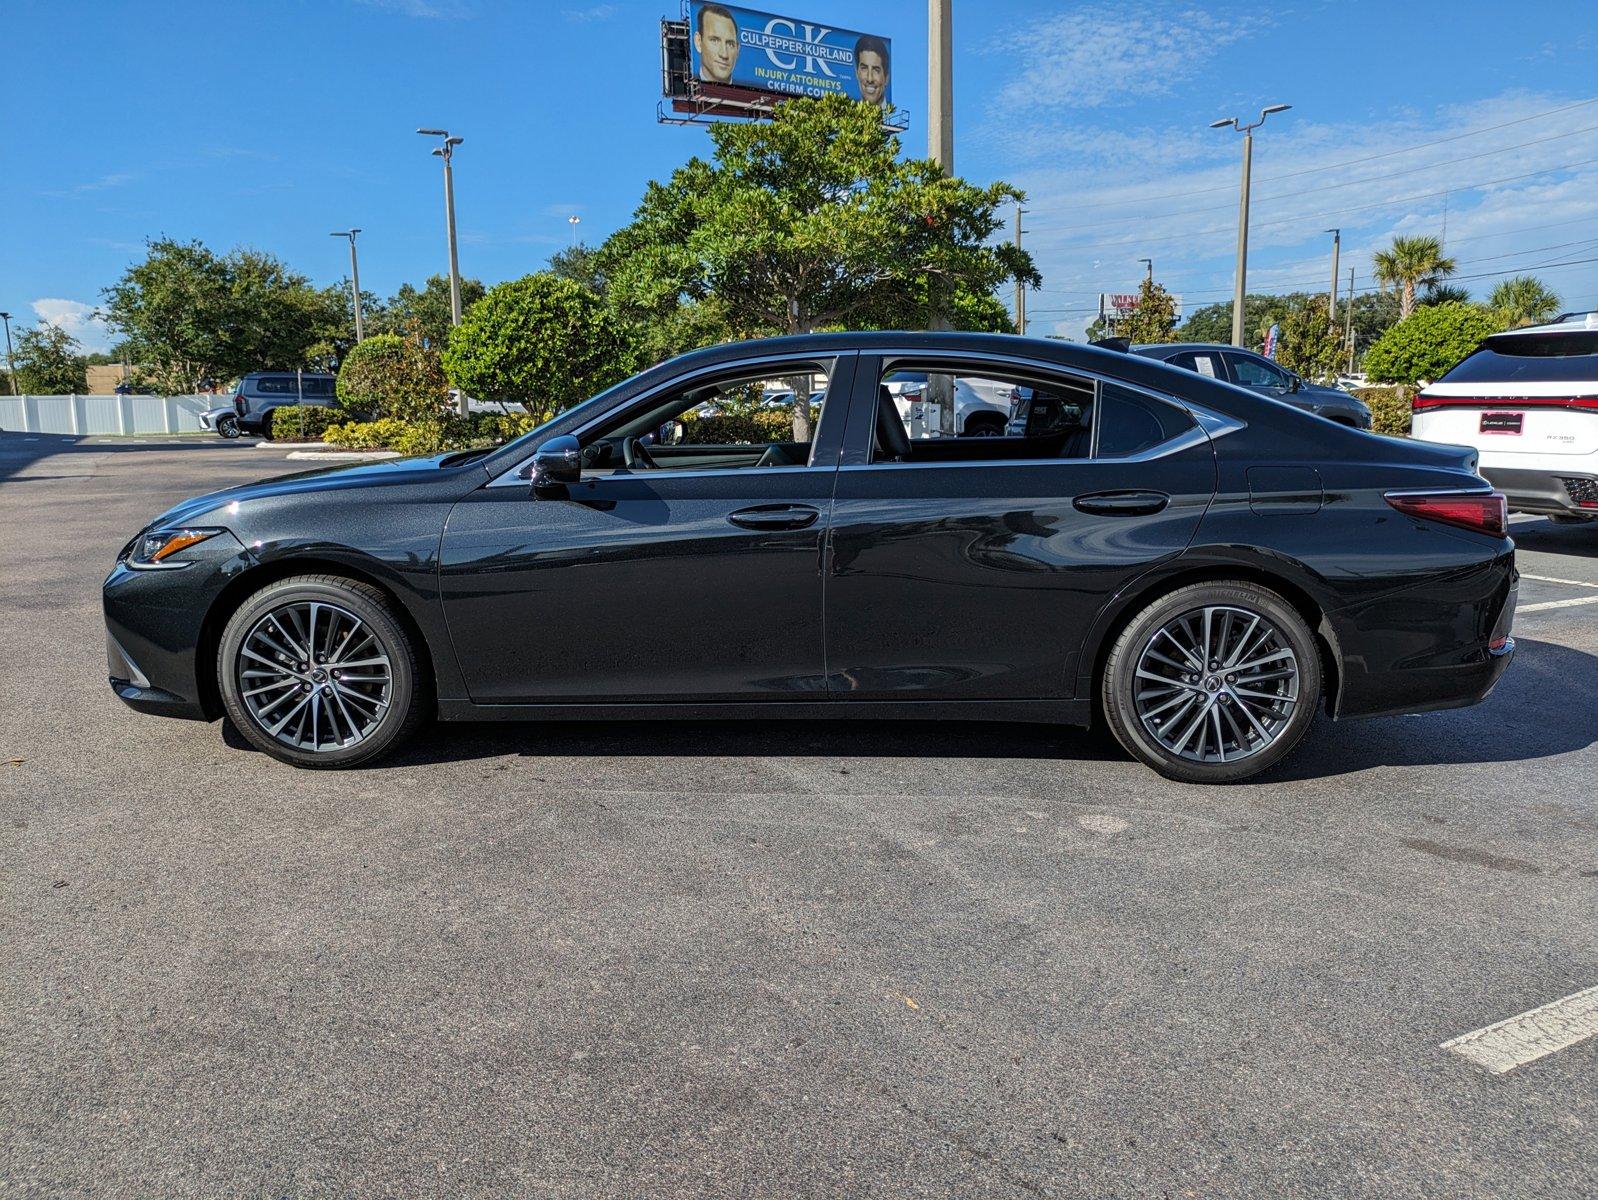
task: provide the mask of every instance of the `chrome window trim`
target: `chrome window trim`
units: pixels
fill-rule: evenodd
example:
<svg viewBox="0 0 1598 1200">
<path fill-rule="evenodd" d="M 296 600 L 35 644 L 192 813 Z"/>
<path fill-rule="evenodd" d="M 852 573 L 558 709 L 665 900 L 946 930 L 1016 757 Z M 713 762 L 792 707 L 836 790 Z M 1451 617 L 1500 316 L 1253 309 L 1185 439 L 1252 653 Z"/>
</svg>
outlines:
<svg viewBox="0 0 1598 1200">
<path fill-rule="evenodd" d="M 689 386 L 694 380 L 763 365 L 778 363 L 831 361 L 835 366 L 827 372 L 829 393 L 837 373 L 836 365 L 846 358 L 857 358 L 861 351 L 848 349 L 808 355 L 791 353 L 761 356 L 709 365 L 686 374 L 677 375 L 629 399 L 624 406 L 629 408 L 681 386 Z M 523 470 L 530 469 L 537 450 L 490 481 L 487 487 L 515 486 L 525 488 L 530 486 L 530 479 L 522 475 Z M 696 475 L 705 475 L 778 469 L 786 471 L 810 469 L 814 464 L 804 464 L 799 466 L 757 468 L 751 467 L 709 469 L 692 472 Z M 563 436 L 575 436 L 581 441 L 583 435 L 613 415 L 617 411 L 613 408 L 596 416 Z M 674 478 L 684 477 L 690 472 L 666 468 Z M 823 404 L 823 417 L 828 406 Z"/>
</svg>

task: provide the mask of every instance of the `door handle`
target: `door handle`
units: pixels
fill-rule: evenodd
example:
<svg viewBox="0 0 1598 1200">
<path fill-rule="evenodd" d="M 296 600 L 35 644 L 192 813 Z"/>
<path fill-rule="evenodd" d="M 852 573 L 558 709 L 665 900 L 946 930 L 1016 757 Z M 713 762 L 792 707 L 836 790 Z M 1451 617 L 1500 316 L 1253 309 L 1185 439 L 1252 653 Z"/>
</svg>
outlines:
<svg viewBox="0 0 1598 1200">
<path fill-rule="evenodd" d="M 727 517 L 730 522 L 746 529 L 767 531 L 796 530 L 807 528 L 819 518 L 821 512 L 814 507 L 803 505 L 773 505 L 753 507 L 736 511 Z"/>
<path fill-rule="evenodd" d="M 1081 512 L 1103 515 L 1124 516 L 1150 515 L 1161 512 L 1170 501 L 1169 494 L 1150 491 L 1123 491 L 1095 493 L 1078 497 L 1072 503 Z"/>
</svg>

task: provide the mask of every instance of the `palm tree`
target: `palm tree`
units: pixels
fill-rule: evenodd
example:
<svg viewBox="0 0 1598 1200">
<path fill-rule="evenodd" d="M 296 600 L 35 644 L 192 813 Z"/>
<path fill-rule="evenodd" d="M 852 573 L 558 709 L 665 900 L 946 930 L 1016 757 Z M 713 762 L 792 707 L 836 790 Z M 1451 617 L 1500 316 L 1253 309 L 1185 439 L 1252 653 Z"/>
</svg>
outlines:
<svg viewBox="0 0 1598 1200">
<path fill-rule="evenodd" d="M 1382 288 L 1393 287 L 1400 292 L 1400 320 L 1409 317 L 1415 308 L 1417 287 L 1433 284 L 1454 273 L 1457 268 L 1455 260 L 1444 256 L 1439 238 L 1429 236 L 1412 237 L 1395 237 L 1390 249 L 1377 252 L 1373 257 L 1376 280 Z"/>
<path fill-rule="evenodd" d="M 1531 276 L 1516 276 L 1500 282 L 1490 293 L 1488 305 L 1497 312 L 1509 328 L 1548 322 L 1557 314 L 1561 305 L 1560 297 L 1550 291 L 1538 278 Z"/>
<path fill-rule="evenodd" d="M 1417 299 L 1417 306 L 1435 306 L 1448 303 L 1470 303 L 1470 295 L 1469 290 L 1455 285 L 1441 284 L 1430 284 Z"/>
</svg>

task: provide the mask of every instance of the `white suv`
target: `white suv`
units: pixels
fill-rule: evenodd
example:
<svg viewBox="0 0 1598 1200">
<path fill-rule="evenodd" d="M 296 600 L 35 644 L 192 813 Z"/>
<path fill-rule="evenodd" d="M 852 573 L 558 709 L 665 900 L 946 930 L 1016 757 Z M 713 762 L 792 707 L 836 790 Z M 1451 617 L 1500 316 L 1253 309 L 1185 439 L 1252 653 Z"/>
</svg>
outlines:
<svg viewBox="0 0 1598 1200">
<path fill-rule="evenodd" d="M 1471 446 L 1479 451 L 1479 472 L 1506 496 L 1509 510 L 1548 516 L 1557 521 L 1598 520 L 1598 312 L 1566 315 L 1557 322 L 1493 335 L 1437 382 L 1425 387 L 1413 400 L 1412 436 L 1427 441 Z"/>
</svg>

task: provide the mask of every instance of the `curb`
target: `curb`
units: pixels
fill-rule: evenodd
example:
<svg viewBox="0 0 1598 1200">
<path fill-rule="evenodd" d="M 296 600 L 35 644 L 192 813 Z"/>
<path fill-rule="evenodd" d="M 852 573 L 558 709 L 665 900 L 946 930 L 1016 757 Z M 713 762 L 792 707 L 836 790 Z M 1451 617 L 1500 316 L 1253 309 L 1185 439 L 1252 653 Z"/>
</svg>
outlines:
<svg viewBox="0 0 1598 1200">
<path fill-rule="evenodd" d="M 399 458 L 403 456 L 395 451 L 330 451 L 326 450 L 310 451 L 301 449 L 292 451 L 285 456 L 291 460 L 322 461 L 347 461 L 378 460 Z"/>
</svg>

